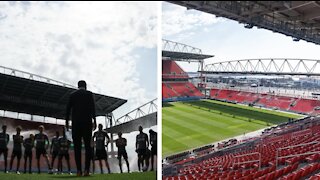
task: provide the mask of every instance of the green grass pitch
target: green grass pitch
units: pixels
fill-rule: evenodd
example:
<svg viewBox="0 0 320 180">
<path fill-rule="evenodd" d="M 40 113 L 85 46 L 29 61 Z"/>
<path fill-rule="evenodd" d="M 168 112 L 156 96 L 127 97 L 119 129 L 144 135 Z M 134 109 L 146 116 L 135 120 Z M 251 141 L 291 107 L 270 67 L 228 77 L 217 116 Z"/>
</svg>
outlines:
<svg viewBox="0 0 320 180">
<path fill-rule="evenodd" d="M 230 138 L 277 124 L 288 121 L 288 118 L 295 118 L 302 117 L 299 115 L 275 111 L 240 105 L 211 100 L 204 100 L 200 101 L 180 102 L 168 103 L 164 103 L 162 109 L 162 153 L 163 157 L 186 150 L 198 147 L 207 144 Z"/>
<path fill-rule="evenodd" d="M 54 179 L 58 180 L 59 179 L 84 180 L 92 180 L 109 179 L 126 180 L 130 179 L 135 180 L 155 180 L 156 178 L 156 172 L 152 172 L 134 173 L 125 173 L 121 174 L 117 173 L 113 174 L 95 174 L 88 177 L 76 177 L 76 175 L 70 175 L 62 174 L 64 175 L 44 174 L 46 173 L 38 174 L 22 174 L 18 175 L 14 173 L 4 174 L 6 173 L 0 172 L 0 179 L 3 180 L 10 180 L 14 179 L 19 180 L 37 180 L 50 179 Z"/>
</svg>

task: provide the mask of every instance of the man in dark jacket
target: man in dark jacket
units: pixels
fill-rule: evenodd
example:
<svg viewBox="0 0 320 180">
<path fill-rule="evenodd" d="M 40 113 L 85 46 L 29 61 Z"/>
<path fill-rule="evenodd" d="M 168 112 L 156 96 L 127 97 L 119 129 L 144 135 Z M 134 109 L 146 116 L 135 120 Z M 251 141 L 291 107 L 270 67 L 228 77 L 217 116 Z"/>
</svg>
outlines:
<svg viewBox="0 0 320 180">
<path fill-rule="evenodd" d="M 7 146 L 9 142 L 9 134 L 6 133 L 7 127 L 6 125 L 3 125 L 2 128 L 3 131 L 0 134 L 0 157 L 3 153 L 4 157 L 4 165 L 5 163 L 4 172 L 7 173 L 8 173 L 7 168 L 7 158 L 8 150 Z"/>
<path fill-rule="evenodd" d="M 85 145 L 85 167 L 84 176 L 89 176 L 90 162 L 92 154 L 90 144 L 92 137 L 92 131 L 96 129 L 96 125 L 95 108 L 94 98 L 92 92 L 86 90 L 86 82 L 82 80 L 78 82 L 78 87 L 79 89 L 74 92 L 70 95 L 68 105 L 67 103 L 66 122 L 66 128 L 69 129 L 69 120 L 70 112 L 72 115 L 72 135 L 74 146 L 74 150 L 75 158 L 77 169 L 77 176 L 82 176 L 81 155 L 82 137 Z"/>
</svg>

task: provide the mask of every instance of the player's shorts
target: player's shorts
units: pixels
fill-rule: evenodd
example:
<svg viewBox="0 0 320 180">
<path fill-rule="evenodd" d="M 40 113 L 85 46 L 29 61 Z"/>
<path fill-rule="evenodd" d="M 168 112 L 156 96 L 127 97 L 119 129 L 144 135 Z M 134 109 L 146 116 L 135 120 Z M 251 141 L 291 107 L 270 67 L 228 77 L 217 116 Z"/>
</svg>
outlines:
<svg viewBox="0 0 320 180">
<path fill-rule="evenodd" d="M 107 158 L 107 154 L 105 149 L 99 150 L 97 149 L 95 153 L 96 157 L 96 160 L 106 159 Z"/>
<path fill-rule="evenodd" d="M 146 153 L 144 157 L 145 159 L 149 159 L 151 156 L 151 151 L 148 149 L 146 149 Z"/>
<path fill-rule="evenodd" d="M 32 151 L 25 151 L 24 154 L 24 158 L 28 158 L 26 157 L 31 158 L 32 158 Z"/>
<path fill-rule="evenodd" d="M 67 152 L 60 152 L 59 155 L 59 159 L 62 159 L 64 156 L 66 160 L 69 160 L 70 158 L 69 153 Z"/>
<path fill-rule="evenodd" d="M 47 152 L 45 148 L 36 148 L 36 159 L 40 159 L 40 156 L 43 155 L 47 155 Z"/>
<path fill-rule="evenodd" d="M 137 149 L 137 152 L 138 156 L 141 156 L 145 157 L 146 155 L 146 149 Z"/>
<path fill-rule="evenodd" d="M 124 159 L 128 159 L 128 156 L 126 151 L 118 151 L 118 159 L 121 159 L 122 156 Z"/>
<path fill-rule="evenodd" d="M 8 148 L 0 148 L 0 156 L 3 152 L 3 154 L 7 155 L 8 151 Z"/>
<path fill-rule="evenodd" d="M 21 159 L 22 155 L 22 151 L 20 150 L 13 150 L 12 152 L 12 156 L 10 157 L 18 157 L 16 158 Z"/>
<path fill-rule="evenodd" d="M 52 154 L 52 158 L 56 158 L 59 154 L 59 152 L 57 151 L 53 151 Z"/>
<path fill-rule="evenodd" d="M 152 146 L 151 149 L 151 156 L 157 155 L 157 146 Z"/>
</svg>

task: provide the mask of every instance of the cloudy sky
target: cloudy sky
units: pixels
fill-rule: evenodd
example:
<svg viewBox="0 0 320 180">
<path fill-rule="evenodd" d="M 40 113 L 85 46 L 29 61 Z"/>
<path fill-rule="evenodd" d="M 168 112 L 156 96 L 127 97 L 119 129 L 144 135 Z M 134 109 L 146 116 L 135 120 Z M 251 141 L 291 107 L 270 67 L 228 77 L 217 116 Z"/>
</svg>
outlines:
<svg viewBox="0 0 320 180">
<path fill-rule="evenodd" d="M 157 3 L 150 2 L 46 2 L 0 2 L 0 61 L 1 65 L 44 76 L 76 86 L 78 80 L 83 79 L 87 81 L 88 89 L 94 92 L 127 99 L 128 103 L 114 113 L 117 117 L 142 104 L 157 97 L 156 84 L 157 57 L 156 53 L 157 37 Z"/>
<path fill-rule="evenodd" d="M 312 43 L 308 43 L 302 40 L 298 42 L 294 42 L 292 38 L 284 35 L 267 30 L 254 28 L 250 29 L 244 28 L 244 25 L 232 20 L 230 20 L 223 18 L 217 18 L 213 15 L 194 10 L 188 10 L 184 7 L 164 2 L 163 1 L 162 12 L 162 34 L 164 39 L 166 39 L 190 45 L 202 49 L 203 54 L 210 54 L 216 57 L 206 60 L 206 63 L 210 63 L 229 60 L 256 58 L 294 58 L 319 59 L 320 46 Z M 197 71 L 197 65 L 190 63 L 178 63 L 187 71 Z"/>
</svg>

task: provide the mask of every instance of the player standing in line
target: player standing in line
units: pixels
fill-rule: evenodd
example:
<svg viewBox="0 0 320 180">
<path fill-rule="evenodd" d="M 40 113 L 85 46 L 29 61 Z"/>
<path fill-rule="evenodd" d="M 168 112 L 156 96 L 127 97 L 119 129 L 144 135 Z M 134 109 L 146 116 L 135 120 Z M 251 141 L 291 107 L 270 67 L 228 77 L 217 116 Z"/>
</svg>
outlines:
<svg viewBox="0 0 320 180">
<path fill-rule="evenodd" d="M 108 161 L 107 151 L 106 153 L 105 147 L 107 147 L 110 141 L 110 139 L 107 133 L 101 128 L 103 128 L 102 124 L 99 124 L 98 127 L 98 131 L 94 133 L 93 139 L 94 138 L 95 138 L 96 146 L 96 151 L 95 156 L 96 154 L 96 159 L 99 160 L 100 170 L 101 170 L 101 174 L 103 174 L 103 171 L 102 160 L 105 160 L 106 165 L 109 174 L 111 173 Z M 106 140 L 107 138 L 107 144 L 105 144 Z"/>
<path fill-rule="evenodd" d="M 154 156 L 157 156 L 157 133 L 151 129 L 149 131 L 150 137 L 149 135 L 150 140 L 151 150 L 151 171 L 155 170 L 154 169 Z"/>
<path fill-rule="evenodd" d="M 67 162 L 68 170 L 68 171 L 70 175 L 72 174 L 71 172 L 70 161 L 69 150 L 71 143 L 72 142 L 67 139 L 65 130 L 63 127 L 63 135 L 60 139 L 59 137 L 58 144 L 59 149 L 58 153 L 59 157 L 58 162 L 58 170 L 61 174 L 62 172 L 62 159 L 64 156 Z"/>
<path fill-rule="evenodd" d="M 28 158 L 29 160 L 29 172 L 31 175 L 32 171 L 31 173 L 32 157 L 32 150 L 34 146 L 34 135 L 32 134 L 30 134 L 30 137 L 25 139 L 23 144 L 25 149 L 24 154 L 24 161 L 25 159 L 24 166 L 24 173 L 26 173 L 27 163 Z"/>
<path fill-rule="evenodd" d="M 7 173 L 8 173 L 7 168 L 7 160 L 8 150 L 7 146 L 9 142 L 10 139 L 8 134 L 6 133 L 7 127 L 8 126 L 4 125 L 2 127 L 2 133 L 0 133 L 0 157 L 3 153 L 4 157 L 4 163 L 5 161 L 4 166 L 5 164 L 4 172 Z"/>
<path fill-rule="evenodd" d="M 118 157 L 117 157 L 119 161 L 119 165 L 121 173 L 123 172 L 122 169 L 121 157 L 123 157 L 126 163 L 128 172 L 129 173 L 130 171 L 128 159 L 128 156 L 125 148 L 127 145 L 127 140 L 124 138 L 122 138 L 122 134 L 120 131 L 118 134 L 118 139 L 116 141 L 116 145 L 118 149 Z"/>
<path fill-rule="evenodd" d="M 147 134 L 143 132 L 143 130 L 142 126 L 139 126 L 139 130 L 140 132 L 136 137 L 136 151 L 138 155 L 138 168 L 140 172 L 142 167 L 143 169 L 144 165 L 144 160 L 146 160 L 146 155 L 149 143 L 148 139 L 148 135 Z M 148 161 L 146 161 L 146 165 L 148 166 Z"/>
<path fill-rule="evenodd" d="M 41 124 L 39 127 L 39 133 L 35 135 L 36 149 L 36 155 L 38 171 L 39 175 L 40 173 L 40 158 L 42 154 L 45 158 L 47 163 L 47 165 L 49 169 L 49 174 L 52 174 L 52 167 L 50 166 L 49 159 L 47 152 L 48 147 L 49 145 L 49 141 L 48 137 L 44 132 L 43 134 L 44 128 L 43 124 L 42 126 Z"/>
<path fill-rule="evenodd" d="M 50 154 L 52 155 L 51 164 L 52 169 L 54 166 L 54 162 L 57 156 L 58 156 L 59 150 L 59 131 L 56 131 L 56 136 L 53 138 L 52 138 L 50 150 Z M 58 163 L 58 168 L 56 169 L 59 169 L 59 165 Z"/>
<path fill-rule="evenodd" d="M 13 135 L 13 149 L 11 157 L 10 166 L 10 172 L 12 169 L 13 162 L 16 156 L 17 158 L 17 162 L 16 173 L 19 174 L 20 174 L 19 170 L 20 162 L 22 155 L 22 148 L 23 140 L 23 136 L 20 135 L 21 129 L 21 128 L 19 125 L 16 129 L 16 135 Z"/>
</svg>

